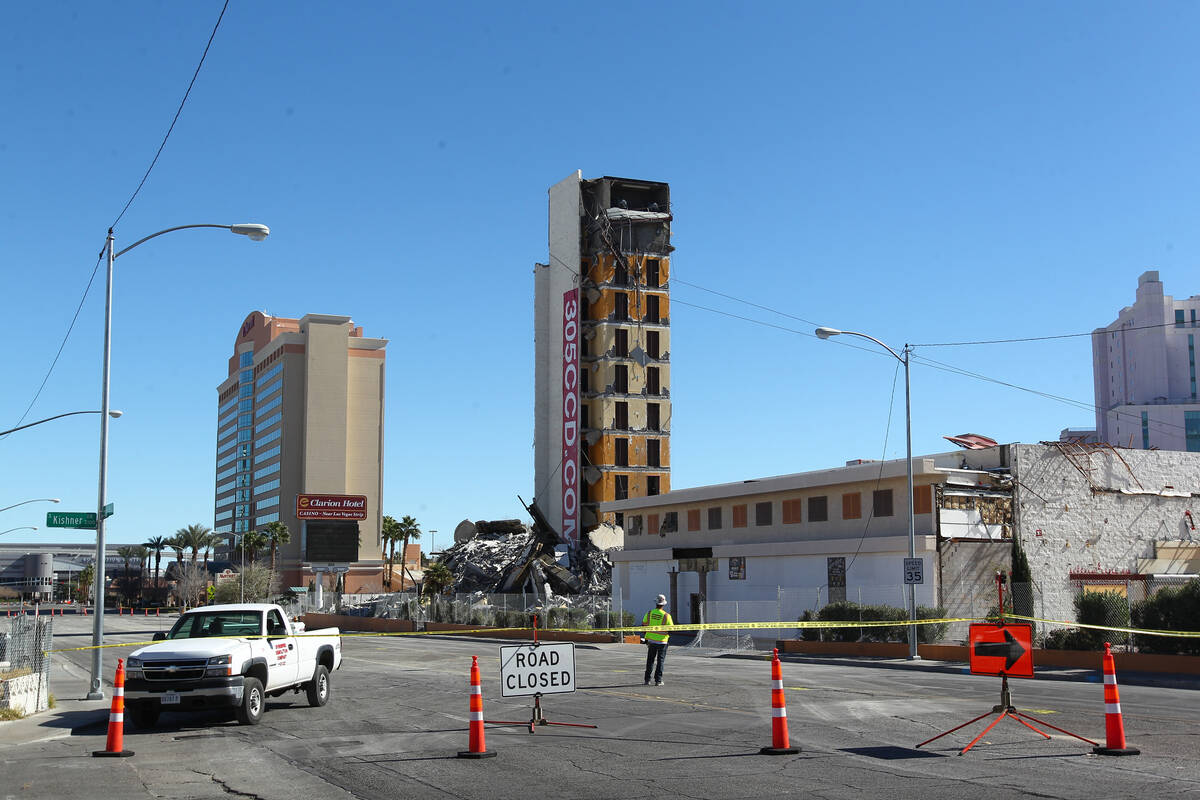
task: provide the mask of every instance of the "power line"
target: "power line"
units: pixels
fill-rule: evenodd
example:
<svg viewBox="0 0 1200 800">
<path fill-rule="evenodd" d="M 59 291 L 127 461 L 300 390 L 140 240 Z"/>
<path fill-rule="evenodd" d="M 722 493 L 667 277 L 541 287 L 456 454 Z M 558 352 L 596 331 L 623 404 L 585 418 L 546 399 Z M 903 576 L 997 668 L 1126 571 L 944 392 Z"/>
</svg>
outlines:
<svg viewBox="0 0 1200 800">
<path fill-rule="evenodd" d="M 116 219 L 109 227 L 114 229 L 140 192 L 162 153 L 169 138 L 180 116 L 202 67 L 230 1 L 226 0 L 206 45 L 204 51 L 169 127 L 150 164 L 138 185 Z"/>
<path fill-rule="evenodd" d="M 943 347 L 1000 344 L 1031 342 L 1095 336 L 1177 326 L 1178 322 L 1168 322 L 1151 325 L 1123 327 L 1114 330 L 1106 328 L 1084 333 L 1079 333 L 1030 337 L 973 341 L 914 344 L 913 347 Z"/>
</svg>

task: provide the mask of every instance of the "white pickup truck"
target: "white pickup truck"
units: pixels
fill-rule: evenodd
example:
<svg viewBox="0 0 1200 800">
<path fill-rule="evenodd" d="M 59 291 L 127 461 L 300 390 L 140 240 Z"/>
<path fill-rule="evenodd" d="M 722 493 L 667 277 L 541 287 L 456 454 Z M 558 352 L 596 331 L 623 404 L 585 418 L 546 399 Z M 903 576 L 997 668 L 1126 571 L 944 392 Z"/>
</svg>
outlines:
<svg viewBox="0 0 1200 800">
<path fill-rule="evenodd" d="M 303 623 L 291 622 L 279 606 L 272 604 L 234 604 L 199 607 L 183 613 L 169 632 L 155 634 L 156 643 L 134 651 L 126 661 L 125 705 L 135 726 L 153 728 L 161 711 L 233 709 L 240 724 L 257 725 L 266 709 L 266 697 L 305 690 L 310 706 L 324 706 L 330 698 L 330 673 L 340 667 L 342 658 L 340 636 L 337 627 L 305 632 Z"/>
</svg>

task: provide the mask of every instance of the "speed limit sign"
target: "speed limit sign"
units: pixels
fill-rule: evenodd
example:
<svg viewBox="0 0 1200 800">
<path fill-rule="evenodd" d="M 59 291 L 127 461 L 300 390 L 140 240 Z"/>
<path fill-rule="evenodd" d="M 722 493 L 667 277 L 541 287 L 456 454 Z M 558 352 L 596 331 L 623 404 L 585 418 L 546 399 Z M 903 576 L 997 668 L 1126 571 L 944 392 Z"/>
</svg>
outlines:
<svg viewBox="0 0 1200 800">
<path fill-rule="evenodd" d="M 923 584 L 923 559 L 919 558 L 904 558 L 904 582 L 906 585 L 919 584 Z"/>
</svg>

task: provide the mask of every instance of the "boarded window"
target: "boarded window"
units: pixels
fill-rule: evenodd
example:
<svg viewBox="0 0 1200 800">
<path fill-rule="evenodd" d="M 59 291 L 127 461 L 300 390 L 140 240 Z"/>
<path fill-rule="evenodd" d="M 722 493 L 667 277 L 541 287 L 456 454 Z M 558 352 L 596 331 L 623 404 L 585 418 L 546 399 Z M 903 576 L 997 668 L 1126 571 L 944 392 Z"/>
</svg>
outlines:
<svg viewBox="0 0 1200 800">
<path fill-rule="evenodd" d="M 756 525 L 761 526 L 772 525 L 772 503 L 767 502 L 756 503 Z"/>
<path fill-rule="evenodd" d="M 890 488 L 886 490 L 877 490 L 873 492 L 873 513 L 875 517 L 887 517 L 893 515 L 893 492 Z"/>
<path fill-rule="evenodd" d="M 782 514 L 783 524 L 797 524 L 801 522 L 803 499 L 793 499 L 791 500 L 784 500 L 782 504 Z M 811 515 L 811 505 L 810 507 L 810 517 Z"/>
<path fill-rule="evenodd" d="M 747 527 L 747 516 L 748 508 L 746 504 L 734 505 L 732 510 L 733 524 L 733 528 L 743 528 Z"/>
<path fill-rule="evenodd" d="M 932 512 L 932 486 L 915 486 L 913 489 L 913 500 L 914 514 L 927 514 Z"/>
<path fill-rule="evenodd" d="M 647 517 L 647 523 L 646 530 L 648 535 L 656 535 L 660 533 L 659 524 L 659 514 L 649 514 Z"/>
<path fill-rule="evenodd" d="M 710 507 L 708 510 L 708 530 L 717 530 L 722 528 L 722 509 L 719 507 Z"/>
<path fill-rule="evenodd" d="M 692 509 L 687 511 L 687 528 L 689 532 L 695 532 L 700 530 L 700 525 L 701 513 L 699 509 Z"/>
<path fill-rule="evenodd" d="M 808 516 L 809 522 L 823 522 L 828 520 L 828 505 L 826 496 L 808 497 Z"/>
<path fill-rule="evenodd" d="M 847 520 L 861 518 L 861 493 L 856 493 L 842 494 L 842 519 Z"/>
</svg>

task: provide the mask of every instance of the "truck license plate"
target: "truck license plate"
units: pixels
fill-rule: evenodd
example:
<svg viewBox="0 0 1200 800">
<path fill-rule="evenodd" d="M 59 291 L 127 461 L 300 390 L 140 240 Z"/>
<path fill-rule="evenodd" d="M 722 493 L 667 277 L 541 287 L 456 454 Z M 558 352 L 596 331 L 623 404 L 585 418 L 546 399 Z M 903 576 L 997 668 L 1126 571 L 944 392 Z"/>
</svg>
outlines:
<svg viewBox="0 0 1200 800">
<path fill-rule="evenodd" d="M 161 700 L 161 704 L 180 704 L 180 694 L 176 692 L 167 692 L 162 695 Z"/>
</svg>

